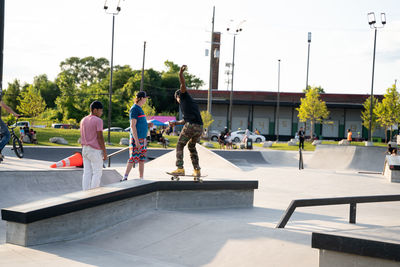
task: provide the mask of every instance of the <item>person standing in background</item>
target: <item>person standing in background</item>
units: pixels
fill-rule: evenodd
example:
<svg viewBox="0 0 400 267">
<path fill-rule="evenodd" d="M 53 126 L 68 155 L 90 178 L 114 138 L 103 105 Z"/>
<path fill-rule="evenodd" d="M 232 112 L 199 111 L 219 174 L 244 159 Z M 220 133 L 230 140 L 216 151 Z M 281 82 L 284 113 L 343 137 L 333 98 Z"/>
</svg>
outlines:
<svg viewBox="0 0 400 267">
<path fill-rule="evenodd" d="M 105 144 L 103 136 L 103 120 L 100 118 L 103 113 L 103 107 L 102 103 L 98 101 L 93 101 L 90 106 L 90 114 L 82 119 L 80 123 L 80 127 L 82 151 L 83 163 L 84 168 L 83 173 L 82 186 L 83 190 L 87 190 L 101 186 L 100 185 L 102 175 L 103 161 L 107 159 L 107 153 L 105 148 Z"/>
<path fill-rule="evenodd" d="M 303 149 L 304 151 L 304 143 L 305 137 L 305 133 L 302 126 L 301 128 L 300 126 L 299 132 L 298 130 L 299 144 L 299 148 Z"/>
<path fill-rule="evenodd" d="M 129 115 L 130 125 L 130 139 L 129 152 L 130 156 L 128 160 L 124 176 L 121 181 L 127 181 L 129 174 L 133 167 L 133 164 L 138 163 L 139 165 L 139 178 L 142 179 L 144 178 L 144 163 L 146 159 L 147 147 L 147 140 L 146 140 L 148 129 L 148 124 L 142 107 L 146 102 L 148 98 L 146 92 L 141 91 L 136 94 L 135 104 L 131 107 Z"/>
</svg>

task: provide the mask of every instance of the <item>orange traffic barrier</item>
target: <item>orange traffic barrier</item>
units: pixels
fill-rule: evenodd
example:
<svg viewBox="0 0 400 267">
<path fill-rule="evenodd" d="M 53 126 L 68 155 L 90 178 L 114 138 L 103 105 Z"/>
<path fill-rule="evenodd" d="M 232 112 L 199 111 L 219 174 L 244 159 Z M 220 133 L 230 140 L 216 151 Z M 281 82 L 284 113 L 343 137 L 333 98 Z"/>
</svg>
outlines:
<svg viewBox="0 0 400 267">
<path fill-rule="evenodd" d="M 73 155 L 69 157 L 55 163 L 50 166 L 51 168 L 66 167 L 74 166 L 79 167 L 83 166 L 83 161 L 81 153 L 78 152 Z"/>
</svg>

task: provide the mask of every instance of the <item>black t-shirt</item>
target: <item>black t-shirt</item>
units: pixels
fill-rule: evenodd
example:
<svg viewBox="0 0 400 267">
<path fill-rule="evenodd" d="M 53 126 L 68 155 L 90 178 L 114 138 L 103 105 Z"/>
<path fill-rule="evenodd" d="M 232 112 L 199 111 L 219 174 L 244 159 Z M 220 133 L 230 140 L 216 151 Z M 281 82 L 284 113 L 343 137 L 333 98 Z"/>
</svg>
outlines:
<svg viewBox="0 0 400 267">
<path fill-rule="evenodd" d="M 298 133 L 299 138 L 304 138 L 305 132 L 301 130 L 299 130 Z"/>
<path fill-rule="evenodd" d="M 196 103 L 188 92 L 186 92 L 180 94 L 180 104 L 181 110 L 183 114 L 183 118 L 185 122 L 189 122 L 189 123 L 202 125 L 203 124 L 198 105 Z"/>
</svg>

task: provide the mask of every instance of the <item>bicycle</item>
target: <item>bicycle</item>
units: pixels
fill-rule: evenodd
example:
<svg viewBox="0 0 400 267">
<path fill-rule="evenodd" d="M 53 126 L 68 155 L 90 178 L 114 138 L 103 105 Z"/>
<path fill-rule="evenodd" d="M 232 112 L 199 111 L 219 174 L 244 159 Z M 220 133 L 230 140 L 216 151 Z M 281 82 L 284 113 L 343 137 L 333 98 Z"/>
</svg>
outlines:
<svg viewBox="0 0 400 267">
<path fill-rule="evenodd" d="M 16 135 L 14 131 L 14 129 L 18 126 L 9 126 L 8 124 L 8 128 L 10 132 L 10 140 L 12 140 L 12 151 L 13 149 L 15 153 L 18 158 L 23 158 L 24 154 L 23 147 L 22 143 Z M 1 138 L 2 136 L 2 134 L 0 134 Z M 17 123 L 14 124 L 17 125 Z"/>
</svg>

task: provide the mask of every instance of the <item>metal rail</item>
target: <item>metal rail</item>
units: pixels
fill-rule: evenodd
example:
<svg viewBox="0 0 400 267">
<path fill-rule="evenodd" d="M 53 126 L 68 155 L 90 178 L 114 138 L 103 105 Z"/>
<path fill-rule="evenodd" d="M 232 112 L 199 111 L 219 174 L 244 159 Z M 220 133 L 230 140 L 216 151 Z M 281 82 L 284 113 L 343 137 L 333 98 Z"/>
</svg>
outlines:
<svg viewBox="0 0 400 267">
<path fill-rule="evenodd" d="M 400 201 L 400 195 L 378 195 L 376 196 L 362 196 L 346 197 L 330 198 L 308 199 L 303 199 L 293 200 L 288 207 L 276 228 L 284 228 L 287 223 L 297 207 L 321 206 L 330 205 L 350 204 L 349 223 L 356 224 L 356 207 L 357 203 L 366 203 L 381 202 Z"/>
<path fill-rule="evenodd" d="M 124 148 L 111 154 L 107 156 L 108 162 L 108 167 L 112 166 L 111 165 L 111 159 L 112 157 L 121 153 L 129 149 L 129 147 L 125 147 L 127 148 Z"/>
</svg>

